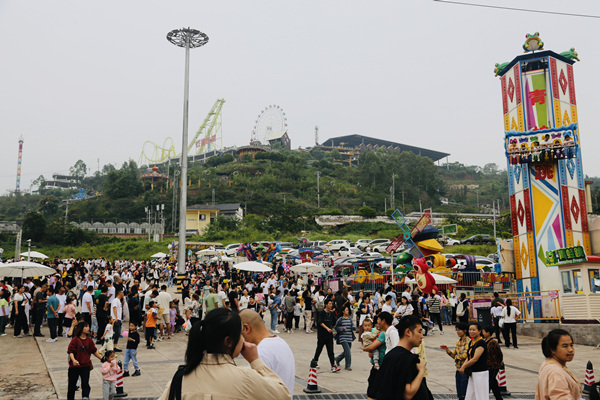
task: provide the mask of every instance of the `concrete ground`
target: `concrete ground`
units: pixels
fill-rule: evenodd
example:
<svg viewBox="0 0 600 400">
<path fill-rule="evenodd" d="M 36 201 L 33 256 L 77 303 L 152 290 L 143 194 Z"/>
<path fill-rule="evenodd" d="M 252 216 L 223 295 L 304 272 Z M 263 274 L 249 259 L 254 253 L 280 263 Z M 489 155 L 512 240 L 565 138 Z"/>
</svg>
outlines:
<svg viewBox="0 0 600 400">
<path fill-rule="evenodd" d="M 66 399 L 68 366 L 66 349 L 70 339 L 60 338 L 56 343 L 46 343 L 44 338 L 30 338 L 16 339 L 11 336 L 11 329 L 8 336 L 0 338 L 0 352 L 1 356 L 0 373 L 4 379 L 0 380 L 0 398 L 23 399 Z M 156 350 L 147 350 L 143 344 L 137 350 L 142 376 L 124 378 L 124 390 L 130 398 L 157 398 L 164 390 L 179 365 L 183 363 L 187 339 L 186 333 L 178 333 L 171 339 L 156 343 Z M 364 398 L 370 366 L 367 354 L 361 351 L 357 340 L 352 347 L 352 371 L 341 370 L 337 373 L 331 373 L 325 350 L 321 355 L 318 376 L 318 385 L 325 395 L 317 398 Z M 519 340 L 519 349 L 503 349 L 509 391 L 513 393 L 512 398 L 532 399 L 537 381 L 537 372 L 543 360 L 539 339 L 521 336 Z M 454 363 L 439 347 L 443 343 L 453 348 L 457 339 L 453 327 L 447 325 L 444 336 L 437 333 L 425 338 L 428 373 L 427 382 L 430 389 L 437 399 L 455 398 Z M 296 373 L 295 398 L 300 399 L 318 397 L 305 397 L 303 390 L 306 386 L 310 364 L 316 345 L 316 333 L 306 334 L 302 330 L 289 334 L 283 333 L 279 335 L 290 345 L 295 357 Z M 600 366 L 600 351 L 590 346 L 578 346 L 574 361 L 569 364 L 569 368 L 579 380 L 583 381 L 587 361 L 591 360 L 596 366 Z M 91 374 L 90 382 L 92 387 L 91 398 L 102 398 L 100 362 L 92 357 L 95 367 Z M 242 357 L 235 360 L 239 366 L 248 366 Z M 14 390 L 14 386 L 29 390 L 28 394 Z M 341 353 L 341 346 L 334 345 L 335 354 Z M 42 331 L 47 334 L 48 330 L 45 326 Z M 118 359 L 122 360 L 123 354 L 119 353 Z M 13 385 L 6 390 L 9 381 Z M 130 363 L 129 371 L 134 372 Z"/>
</svg>

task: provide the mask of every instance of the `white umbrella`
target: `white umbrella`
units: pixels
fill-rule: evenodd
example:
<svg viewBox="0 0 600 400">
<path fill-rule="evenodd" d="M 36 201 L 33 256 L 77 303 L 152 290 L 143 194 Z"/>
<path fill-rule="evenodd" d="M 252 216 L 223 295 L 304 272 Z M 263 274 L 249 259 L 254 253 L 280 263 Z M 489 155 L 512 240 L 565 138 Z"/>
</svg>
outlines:
<svg viewBox="0 0 600 400">
<path fill-rule="evenodd" d="M 268 272 L 272 270 L 267 264 L 271 264 L 269 263 L 261 263 L 254 261 L 247 261 L 234 265 L 235 268 L 239 270 L 255 272 Z"/>
<path fill-rule="evenodd" d="M 168 255 L 162 252 L 159 252 L 151 256 L 153 258 L 163 258 L 168 256 Z"/>
<path fill-rule="evenodd" d="M 51 275 L 57 273 L 55 269 L 48 267 L 44 265 L 28 261 L 19 261 L 15 262 L 6 264 L 0 264 L 0 276 L 7 277 L 17 277 L 22 278 L 27 277 L 44 276 Z"/>
<path fill-rule="evenodd" d="M 430 274 L 434 277 L 436 285 L 437 284 L 452 284 L 457 283 L 457 281 L 453 279 L 439 274 L 432 273 Z M 407 284 L 412 284 L 416 283 L 415 279 L 411 279 L 404 282 Z"/>
<path fill-rule="evenodd" d="M 213 249 L 203 249 L 205 250 L 201 250 L 195 253 L 196 255 L 207 256 L 211 256 L 218 255 L 219 253 Z"/>
<path fill-rule="evenodd" d="M 218 256 L 210 259 L 209 261 L 214 262 L 220 261 L 229 262 L 235 261 L 234 259 L 227 256 Z"/>
<path fill-rule="evenodd" d="M 305 262 L 307 263 L 302 263 L 291 267 L 290 270 L 297 273 L 321 273 L 326 270 L 322 266 L 312 263 L 311 263 Z"/>
<path fill-rule="evenodd" d="M 32 252 L 26 252 L 20 253 L 21 256 L 25 256 L 35 258 L 40 258 L 44 259 L 48 258 L 48 256 L 40 252 L 34 251 L 30 251 Z"/>
</svg>

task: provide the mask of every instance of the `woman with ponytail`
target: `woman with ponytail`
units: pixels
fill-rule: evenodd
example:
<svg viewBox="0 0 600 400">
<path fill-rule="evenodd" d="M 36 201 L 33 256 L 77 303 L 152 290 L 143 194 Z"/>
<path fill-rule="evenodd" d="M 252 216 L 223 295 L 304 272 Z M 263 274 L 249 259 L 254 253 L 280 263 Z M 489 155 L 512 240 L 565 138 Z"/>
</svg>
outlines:
<svg viewBox="0 0 600 400">
<path fill-rule="evenodd" d="M 512 343 L 515 349 L 518 349 L 517 340 L 516 328 L 517 322 L 521 313 L 518 308 L 514 307 L 511 299 L 507 299 L 506 302 L 505 308 L 502 310 L 501 317 L 504 321 L 504 328 L 503 326 L 504 334 L 505 344 L 508 349 L 510 347 L 511 343 L 510 335 L 512 334 Z"/>
<path fill-rule="evenodd" d="M 207 394 L 213 398 L 221 398 L 247 400 L 289 400 L 291 395 L 287 387 L 278 375 L 268 368 L 258 356 L 258 351 L 256 345 L 244 341 L 242 334 L 242 325 L 239 314 L 226 308 L 217 308 L 207 313 L 204 319 L 194 324 L 189 334 L 188 344 L 185 356 L 185 364 L 167 387 L 159 400 L 168 400 L 172 386 L 174 391 L 181 390 L 178 397 L 176 392 L 174 397 L 186 400 L 204 399 Z M 251 368 L 238 368 L 233 360 L 241 354 L 249 364 Z"/>
<path fill-rule="evenodd" d="M 537 388 L 536 386 L 535 400 L 577 400 L 582 398 L 581 384 L 567 368 L 566 363 L 572 361 L 574 357 L 574 347 L 572 337 L 568 331 L 561 329 L 554 329 L 547 334 L 542 341 L 542 349 L 543 353 L 546 358 L 539 371 Z"/>
</svg>

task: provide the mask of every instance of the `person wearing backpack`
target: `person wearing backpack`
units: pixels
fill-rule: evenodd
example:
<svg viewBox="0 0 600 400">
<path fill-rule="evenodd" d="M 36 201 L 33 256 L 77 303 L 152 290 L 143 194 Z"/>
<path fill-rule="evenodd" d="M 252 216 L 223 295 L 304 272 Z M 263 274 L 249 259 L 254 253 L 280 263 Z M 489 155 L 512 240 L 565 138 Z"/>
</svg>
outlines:
<svg viewBox="0 0 600 400">
<path fill-rule="evenodd" d="M 461 293 L 460 298 L 457 304 L 456 311 L 457 318 L 459 319 L 459 322 L 466 323 L 468 323 L 469 319 L 469 302 L 467 298 L 466 299 L 466 295 L 463 291 L 463 293 Z"/>
</svg>

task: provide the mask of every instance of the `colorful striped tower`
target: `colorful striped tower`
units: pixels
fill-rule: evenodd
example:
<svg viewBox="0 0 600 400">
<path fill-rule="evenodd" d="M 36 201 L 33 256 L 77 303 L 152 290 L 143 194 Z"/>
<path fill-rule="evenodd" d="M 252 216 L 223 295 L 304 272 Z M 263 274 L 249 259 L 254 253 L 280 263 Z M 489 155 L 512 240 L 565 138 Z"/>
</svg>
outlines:
<svg viewBox="0 0 600 400">
<path fill-rule="evenodd" d="M 505 153 L 507 158 L 516 278 L 518 292 L 528 292 L 546 290 L 555 290 L 561 287 L 560 276 L 554 251 L 560 251 L 560 258 L 577 254 L 580 258 L 591 252 L 587 215 L 584 178 L 581 160 L 581 150 L 574 82 L 573 65 L 578 58 L 574 49 L 560 54 L 543 50 L 543 45 L 537 34 L 527 36 L 526 51 L 536 50 L 517 57 L 508 63 L 497 66 L 497 73 L 501 79 L 505 139 Z M 541 317 L 541 300 L 527 293 L 527 317 Z"/>
</svg>

